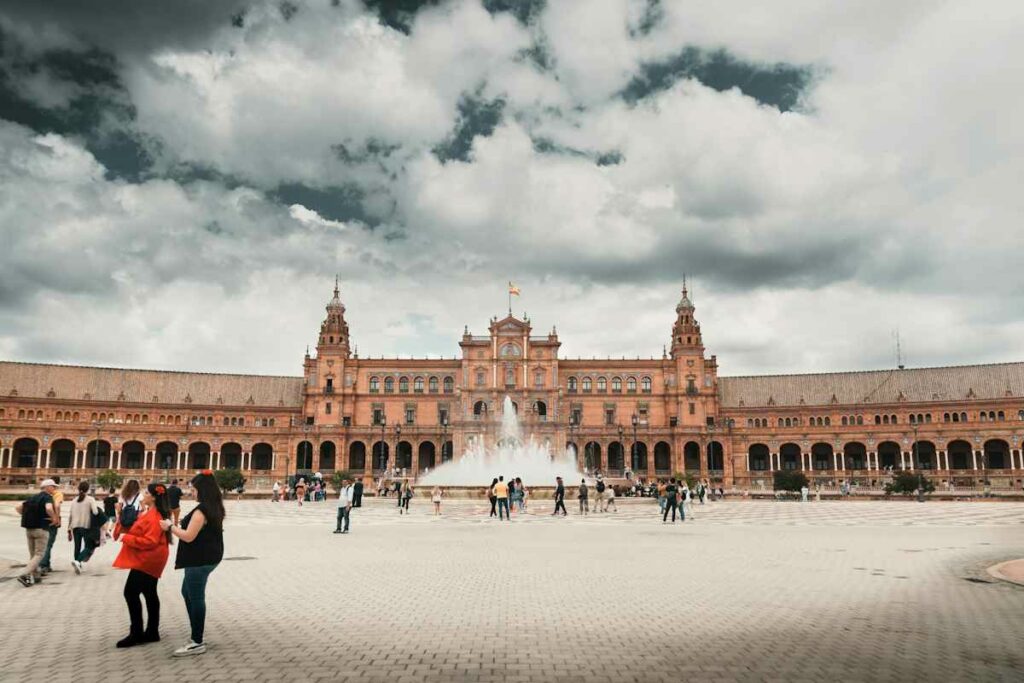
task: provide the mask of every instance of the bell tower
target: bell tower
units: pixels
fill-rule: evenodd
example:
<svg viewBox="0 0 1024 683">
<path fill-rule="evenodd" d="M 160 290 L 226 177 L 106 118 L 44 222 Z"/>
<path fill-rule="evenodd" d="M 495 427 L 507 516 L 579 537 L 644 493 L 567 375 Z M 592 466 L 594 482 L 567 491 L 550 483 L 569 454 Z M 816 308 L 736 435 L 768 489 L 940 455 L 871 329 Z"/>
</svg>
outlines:
<svg viewBox="0 0 1024 683">
<path fill-rule="evenodd" d="M 317 347 L 317 357 L 348 358 L 350 354 L 349 343 L 349 333 L 348 326 L 344 318 L 345 308 L 341 301 L 337 276 L 333 293 L 333 297 L 326 306 L 326 317 L 321 326 Z"/>
<path fill-rule="evenodd" d="M 308 350 L 304 359 L 304 411 L 303 420 L 306 425 L 339 423 L 345 407 L 346 365 L 351 357 L 348 326 L 344 318 L 345 308 L 340 299 L 337 277 L 332 297 L 326 307 L 326 316 L 320 327 L 315 356 L 311 357 Z"/>
<path fill-rule="evenodd" d="M 671 358 L 676 359 L 687 356 L 703 357 L 704 350 L 700 327 L 694 316 L 695 308 L 689 296 L 686 284 L 684 280 L 681 298 L 676 308 L 677 317 L 672 330 Z"/>
</svg>

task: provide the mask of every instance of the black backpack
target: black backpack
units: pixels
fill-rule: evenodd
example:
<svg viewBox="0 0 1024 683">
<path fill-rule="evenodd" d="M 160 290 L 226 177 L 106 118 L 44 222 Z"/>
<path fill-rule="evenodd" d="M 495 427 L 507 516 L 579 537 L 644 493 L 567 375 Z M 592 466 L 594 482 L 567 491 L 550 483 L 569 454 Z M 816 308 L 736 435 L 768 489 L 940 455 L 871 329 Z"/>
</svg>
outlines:
<svg viewBox="0 0 1024 683">
<path fill-rule="evenodd" d="M 28 529 L 41 528 L 47 528 L 49 524 L 41 525 L 47 517 L 45 508 L 44 495 L 40 492 L 25 500 L 22 505 L 21 527 Z"/>
<path fill-rule="evenodd" d="M 122 508 L 120 518 L 120 522 L 122 529 L 126 530 L 130 528 L 138 518 L 139 511 L 135 504 L 139 496 L 136 496 L 130 503 L 126 502 Z"/>
<path fill-rule="evenodd" d="M 605 489 L 605 485 L 603 481 L 599 480 L 596 485 L 596 489 L 598 493 L 603 493 Z"/>
</svg>

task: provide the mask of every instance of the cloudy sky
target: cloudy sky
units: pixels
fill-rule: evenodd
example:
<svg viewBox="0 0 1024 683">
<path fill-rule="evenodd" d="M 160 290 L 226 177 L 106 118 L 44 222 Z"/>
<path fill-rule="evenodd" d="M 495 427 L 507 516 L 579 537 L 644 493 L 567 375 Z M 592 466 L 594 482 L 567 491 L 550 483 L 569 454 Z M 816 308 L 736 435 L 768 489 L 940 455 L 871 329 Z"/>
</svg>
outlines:
<svg viewBox="0 0 1024 683">
<path fill-rule="evenodd" d="M 1024 40 L 1024 2 L 782 0 L 761 5 L 743 0 L 401 0 L 32 2 L 6 1 L 0 11 L 0 351 L 2 359 L 298 375 L 305 346 L 313 341 L 337 272 L 360 355 L 455 355 L 463 326 L 484 334 L 489 317 L 504 314 L 509 279 L 523 289 L 514 311 L 528 314 L 539 334 L 557 324 L 565 356 L 657 356 L 667 341 L 684 273 L 689 277 L 708 349 L 729 375 L 891 367 L 897 327 L 908 366 L 1021 360 L 1024 335 Z"/>
</svg>

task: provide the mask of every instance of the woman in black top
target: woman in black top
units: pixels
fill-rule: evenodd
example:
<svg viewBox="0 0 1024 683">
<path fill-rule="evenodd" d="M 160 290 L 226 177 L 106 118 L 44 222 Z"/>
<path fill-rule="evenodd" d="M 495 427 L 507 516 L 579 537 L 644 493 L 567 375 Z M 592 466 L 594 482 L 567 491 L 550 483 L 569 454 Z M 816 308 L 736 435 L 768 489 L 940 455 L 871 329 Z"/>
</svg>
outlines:
<svg viewBox="0 0 1024 683">
<path fill-rule="evenodd" d="M 223 558 L 223 522 L 225 514 L 221 492 L 211 471 L 206 470 L 195 476 L 191 483 L 196 495 L 198 505 L 182 519 L 180 527 L 167 520 L 161 524 L 181 540 L 175 560 L 175 569 L 184 569 L 182 592 L 191 627 L 191 641 L 174 652 L 175 657 L 201 654 L 207 650 L 204 641 L 204 629 L 206 612 L 205 591 L 208 578 Z"/>
</svg>

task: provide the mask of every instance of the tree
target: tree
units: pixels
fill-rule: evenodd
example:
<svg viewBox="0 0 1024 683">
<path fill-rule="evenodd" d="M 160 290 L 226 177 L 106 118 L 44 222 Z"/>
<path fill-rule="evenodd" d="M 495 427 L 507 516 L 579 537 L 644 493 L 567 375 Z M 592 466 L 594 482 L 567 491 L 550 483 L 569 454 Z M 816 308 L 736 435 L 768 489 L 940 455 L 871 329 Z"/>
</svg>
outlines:
<svg viewBox="0 0 1024 683">
<path fill-rule="evenodd" d="M 689 489 L 694 490 L 697 484 L 697 476 L 689 472 L 685 473 L 677 472 L 673 476 L 676 478 L 677 482 L 685 482 Z"/>
<path fill-rule="evenodd" d="M 352 480 L 353 478 L 352 474 L 346 470 L 338 470 L 333 473 L 330 480 L 332 487 L 335 491 L 339 491 L 345 479 Z"/>
<path fill-rule="evenodd" d="M 237 469 L 229 469 L 218 469 L 214 473 L 215 480 L 224 493 L 234 490 L 245 484 L 245 480 L 241 471 Z"/>
<path fill-rule="evenodd" d="M 116 489 L 122 485 L 123 477 L 115 471 L 111 469 L 106 469 L 97 474 L 96 479 L 97 486 L 104 490 Z"/>
<path fill-rule="evenodd" d="M 892 480 L 885 485 L 885 491 L 886 495 L 899 494 L 907 496 L 914 494 L 920 488 L 922 492 L 926 494 L 934 492 L 935 488 L 934 484 L 922 475 L 906 471 L 902 471 L 894 474 Z"/>
<path fill-rule="evenodd" d="M 774 489 L 777 491 L 788 491 L 799 492 L 804 487 L 809 485 L 809 481 L 807 477 L 803 472 L 792 470 L 778 470 L 774 472 Z"/>
</svg>

